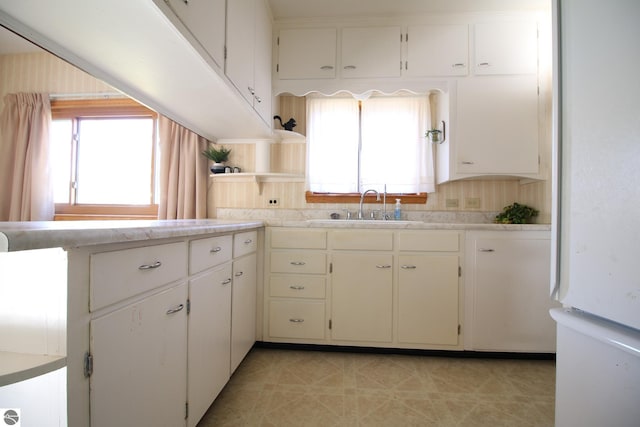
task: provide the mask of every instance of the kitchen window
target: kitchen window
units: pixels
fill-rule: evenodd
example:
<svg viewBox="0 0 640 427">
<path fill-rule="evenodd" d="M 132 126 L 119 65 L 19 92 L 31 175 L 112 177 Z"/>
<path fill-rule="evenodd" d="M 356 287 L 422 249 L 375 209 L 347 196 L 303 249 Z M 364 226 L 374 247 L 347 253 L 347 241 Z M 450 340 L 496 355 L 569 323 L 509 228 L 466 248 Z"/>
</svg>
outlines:
<svg viewBox="0 0 640 427">
<path fill-rule="evenodd" d="M 54 198 L 56 205 L 56 219 L 157 218 L 156 189 L 156 140 L 157 114 L 132 100 L 119 98 L 94 100 L 52 100 L 52 122 L 50 136 L 52 159 Z"/>
<path fill-rule="evenodd" d="M 388 194 L 402 196 L 404 201 L 422 203 L 426 202 L 426 193 L 435 191 L 433 168 L 432 147 L 424 137 L 430 121 L 429 99 L 427 95 L 397 95 L 391 96 L 375 95 L 363 100 L 358 100 L 351 97 L 307 97 L 308 130 L 308 186 L 307 201 L 350 202 L 346 197 L 357 195 L 369 189 L 375 189 L 381 192 L 386 188 Z"/>
</svg>

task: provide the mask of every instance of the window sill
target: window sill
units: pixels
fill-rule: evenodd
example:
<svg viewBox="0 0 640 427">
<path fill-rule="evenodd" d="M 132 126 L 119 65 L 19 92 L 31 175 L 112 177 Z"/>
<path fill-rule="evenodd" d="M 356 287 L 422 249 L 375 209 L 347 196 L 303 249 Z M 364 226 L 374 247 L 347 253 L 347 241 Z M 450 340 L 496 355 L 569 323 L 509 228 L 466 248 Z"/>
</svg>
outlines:
<svg viewBox="0 0 640 427">
<path fill-rule="evenodd" d="M 342 194 L 336 193 L 315 193 L 308 190 L 305 194 L 306 203 L 332 203 L 336 204 L 341 203 L 359 203 L 361 196 L 359 193 L 346 193 Z M 395 199 L 400 199 L 402 204 L 426 204 L 427 200 L 427 193 L 415 194 L 397 194 L 387 193 L 387 202 L 388 204 L 395 201 Z M 365 196 L 364 203 L 382 203 L 382 201 L 377 202 L 375 194 L 370 193 Z"/>
<path fill-rule="evenodd" d="M 157 219 L 158 205 L 80 205 L 56 204 L 55 209 L 54 221 L 81 220 L 153 220 Z"/>
</svg>

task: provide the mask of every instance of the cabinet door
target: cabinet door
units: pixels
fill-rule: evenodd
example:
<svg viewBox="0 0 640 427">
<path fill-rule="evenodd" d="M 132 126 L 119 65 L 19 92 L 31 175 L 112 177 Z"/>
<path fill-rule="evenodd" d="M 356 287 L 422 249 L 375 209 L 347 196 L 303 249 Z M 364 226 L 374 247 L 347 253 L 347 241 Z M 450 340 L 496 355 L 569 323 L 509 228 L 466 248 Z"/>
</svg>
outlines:
<svg viewBox="0 0 640 427">
<path fill-rule="evenodd" d="M 233 373 L 256 341 L 256 291 L 256 255 L 255 253 L 233 261 L 232 313 L 231 332 L 231 373 Z"/>
<path fill-rule="evenodd" d="M 473 289 L 473 314 L 469 320 L 472 324 L 473 350 L 511 351 L 555 352 L 555 325 L 548 311 L 554 304 L 548 295 L 550 264 L 550 239 L 480 238 L 473 242 L 474 258 L 468 260 L 474 263 L 475 285 Z"/>
<path fill-rule="evenodd" d="M 232 280 L 232 269 L 231 264 L 227 263 L 196 278 L 191 280 L 189 286 L 189 296 L 190 306 L 188 340 L 188 391 L 189 411 L 188 426 L 195 426 L 227 382 L 230 376 L 231 304 Z"/>
<path fill-rule="evenodd" d="M 335 28 L 313 29 L 291 29 L 281 30 L 278 39 L 278 66 L 277 70 L 279 79 L 313 79 L 336 78 L 336 43 L 337 37 Z"/>
<path fill-rule="evenodd" d="M 224 67 L 225 23 L 225 0 L 167 0 L 171 8 L 182 22 L 210 55 L 219 67 Z"/>
<path fill-rule="evenodd" d="M 467 78 L 458 81 L 457 96 L 457 135 L 455 139 L 457 146 L 456 169 L 459 174 L 497 174 L 514 175 L 537 174 L 539 162 L 538 123 L 538 95 L 536 74 L 516 76 Z"/>
<path fill-rule="evenodd" d="M 398 334 L 398 342 L 405 343 L 451 345 L 458 345 L 459 306 L 458 275 L 459 259 L 457 255 L 401 255 L 399 259 Z"/>
<path fill-rule="evenodd" d="M 225 73 L 236 87 L 245 99 L 253 106 L 255 90 L 254 81 L 254 62 L 255 28 L 254 22 L 255 12 L 255 0 L 234 0 L 228 2 L 227 13 L 227 40 L 226 44 L 227 48 L 227 56 L 225 66 Z"/>
<path fill-rule="evenodd" d="M 342 29 L 341 76 L 345 78 L 363 78 L 400 77 L 401 59 L 401 31 L 400 27 L 393 26 L 389 27 L 346 28 Z"/>
<path fill-rule="evenodd" d="M 474 25 L 475 47 L 475 62 L 474 71 L 476 75 L 519 74 L 537 74 L 537 23 L 530 21 L 521 22 L 496 22 L 478 23 Z"/>
<path fill-rule="evenodd" d="M 93 356 L 93 373 L 90 379 L 91 427 L 103 426 L 134 425 L 175 426 L 184 425 L 185 419 L 187 352 L 187 284 L 177 286 L 90 321 L 90 350 Z"/>
<path fill-rule="evenodd" d="M 421 26 L 408 26 L 407 59 L 404 75 L 413 77 L 428 76 L 465 76 L 468 72 L 468 25 L 421 25 Z"/>
<path fill-rule="evenodd" d="M 271 74 L 272 70 L 272 29 L 271 20 L 267 7 L 266 0 L 255 0 L 255 33 L 254 66 L 254 88 L 255 92 L 253 102 L 254 108 L 264 121 L 271 127 L 273 123 L 272 112 L 272 78 Z"/>
<path fill-rule="evenodd" d="M 393 256 L 389 254 L 338 253 L 333 256 L 332 291 L 332 339 L 352 341 L 390 342 L 392 338 L 393 262 Z"/>
</svg>

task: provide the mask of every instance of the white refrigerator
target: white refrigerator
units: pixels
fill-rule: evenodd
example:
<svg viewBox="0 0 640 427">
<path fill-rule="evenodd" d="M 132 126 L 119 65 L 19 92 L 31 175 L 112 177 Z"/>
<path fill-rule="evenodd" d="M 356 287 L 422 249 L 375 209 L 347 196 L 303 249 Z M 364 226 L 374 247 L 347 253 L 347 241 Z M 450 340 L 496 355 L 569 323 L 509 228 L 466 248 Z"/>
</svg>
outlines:
<svg viewBox="0 0 640 427">
<path fill-rule="evenodd" d="M 552 274 L 553 294 L 565 308 L 550 310 L 557 327 L 556 427 L 577 426 L 640 427 L 640 0 L 554 0 L 554 32 L 556 60 L 554 66 L 554 136 L 555 158 L 553 234 L 555 238 Z"/>
</svg>

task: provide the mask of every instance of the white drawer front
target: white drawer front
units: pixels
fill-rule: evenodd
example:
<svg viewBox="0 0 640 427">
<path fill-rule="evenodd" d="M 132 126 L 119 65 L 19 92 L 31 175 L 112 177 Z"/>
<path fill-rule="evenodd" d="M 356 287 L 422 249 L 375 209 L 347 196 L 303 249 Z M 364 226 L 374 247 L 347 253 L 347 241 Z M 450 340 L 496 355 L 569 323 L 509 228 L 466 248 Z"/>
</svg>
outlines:
<svg viewBox="0 0 640 427">
<path fill-rule="evenodd" d="M 382 250 L 389 251 L 393 249 L 393 231 L 350 230 L 333 230 L 331 236 L 331 245 L 333 249 L 350 250 Z"/>
<path fill-rule="evenodd" d="M 190 248 L 189 271 L 191 275 L 214 266 L 219 265 L 232 259 L 232 255 L 233 235 L 226 235 L 190 241 Z"/>
<path fill-rule="evenodd" d="M 276 300 L 270 302 L 269 329 L 269 336 L 276 338 L 295 338 L 318 339 L 324 339 L 325 321 L 325 305 L 323 301 L 286 301 Z"/>
<path fill-rule="evenodd" d="M 256 251 L 257 247 L 257 231 L 250 231 L 248 232 L 238 233 L 234 235 L 233 242 L 233 257 L 239 257 Z"/>
<path fill-rule="evenodd" d="M 326 273 L 326 254 L 322 253 L 304 252 L 271 252 L 271 257 L 270 266 L 271 272 L 288 273 L 321 274 Z"/>
<path fill-rule="evenodd" d="M 187 275 L 187 248 L 184 242 L 174 243 L 92 254 L 90 258 L 90 311 L 95 310 L 182 278 Z"/>
<path fill-rule="evenodd" d="M 430 251 L 453 252 L 458 252 L 460 247 L 459 240 L 459 233 L 455 232 L 439 231 L 403 231 L 399 233 L 399 249 L 402 251 Z"/>
<path fill-rule="evenodd" d="M 316 230 L 287 228 L 271 228 L 271 247 L 276 248 L 314 249 L 326 249 L 327 235 L 326 230 Z"/>
<path fill-rule="evenodd" d="M 274 275 L 270 277 L 270 296 L 275 297 L 308 298 L 313 298 L 320 299 L 325 298 L 326 281 L 324 277 L 291 275 L 285 276 Z"/>
</svg>

